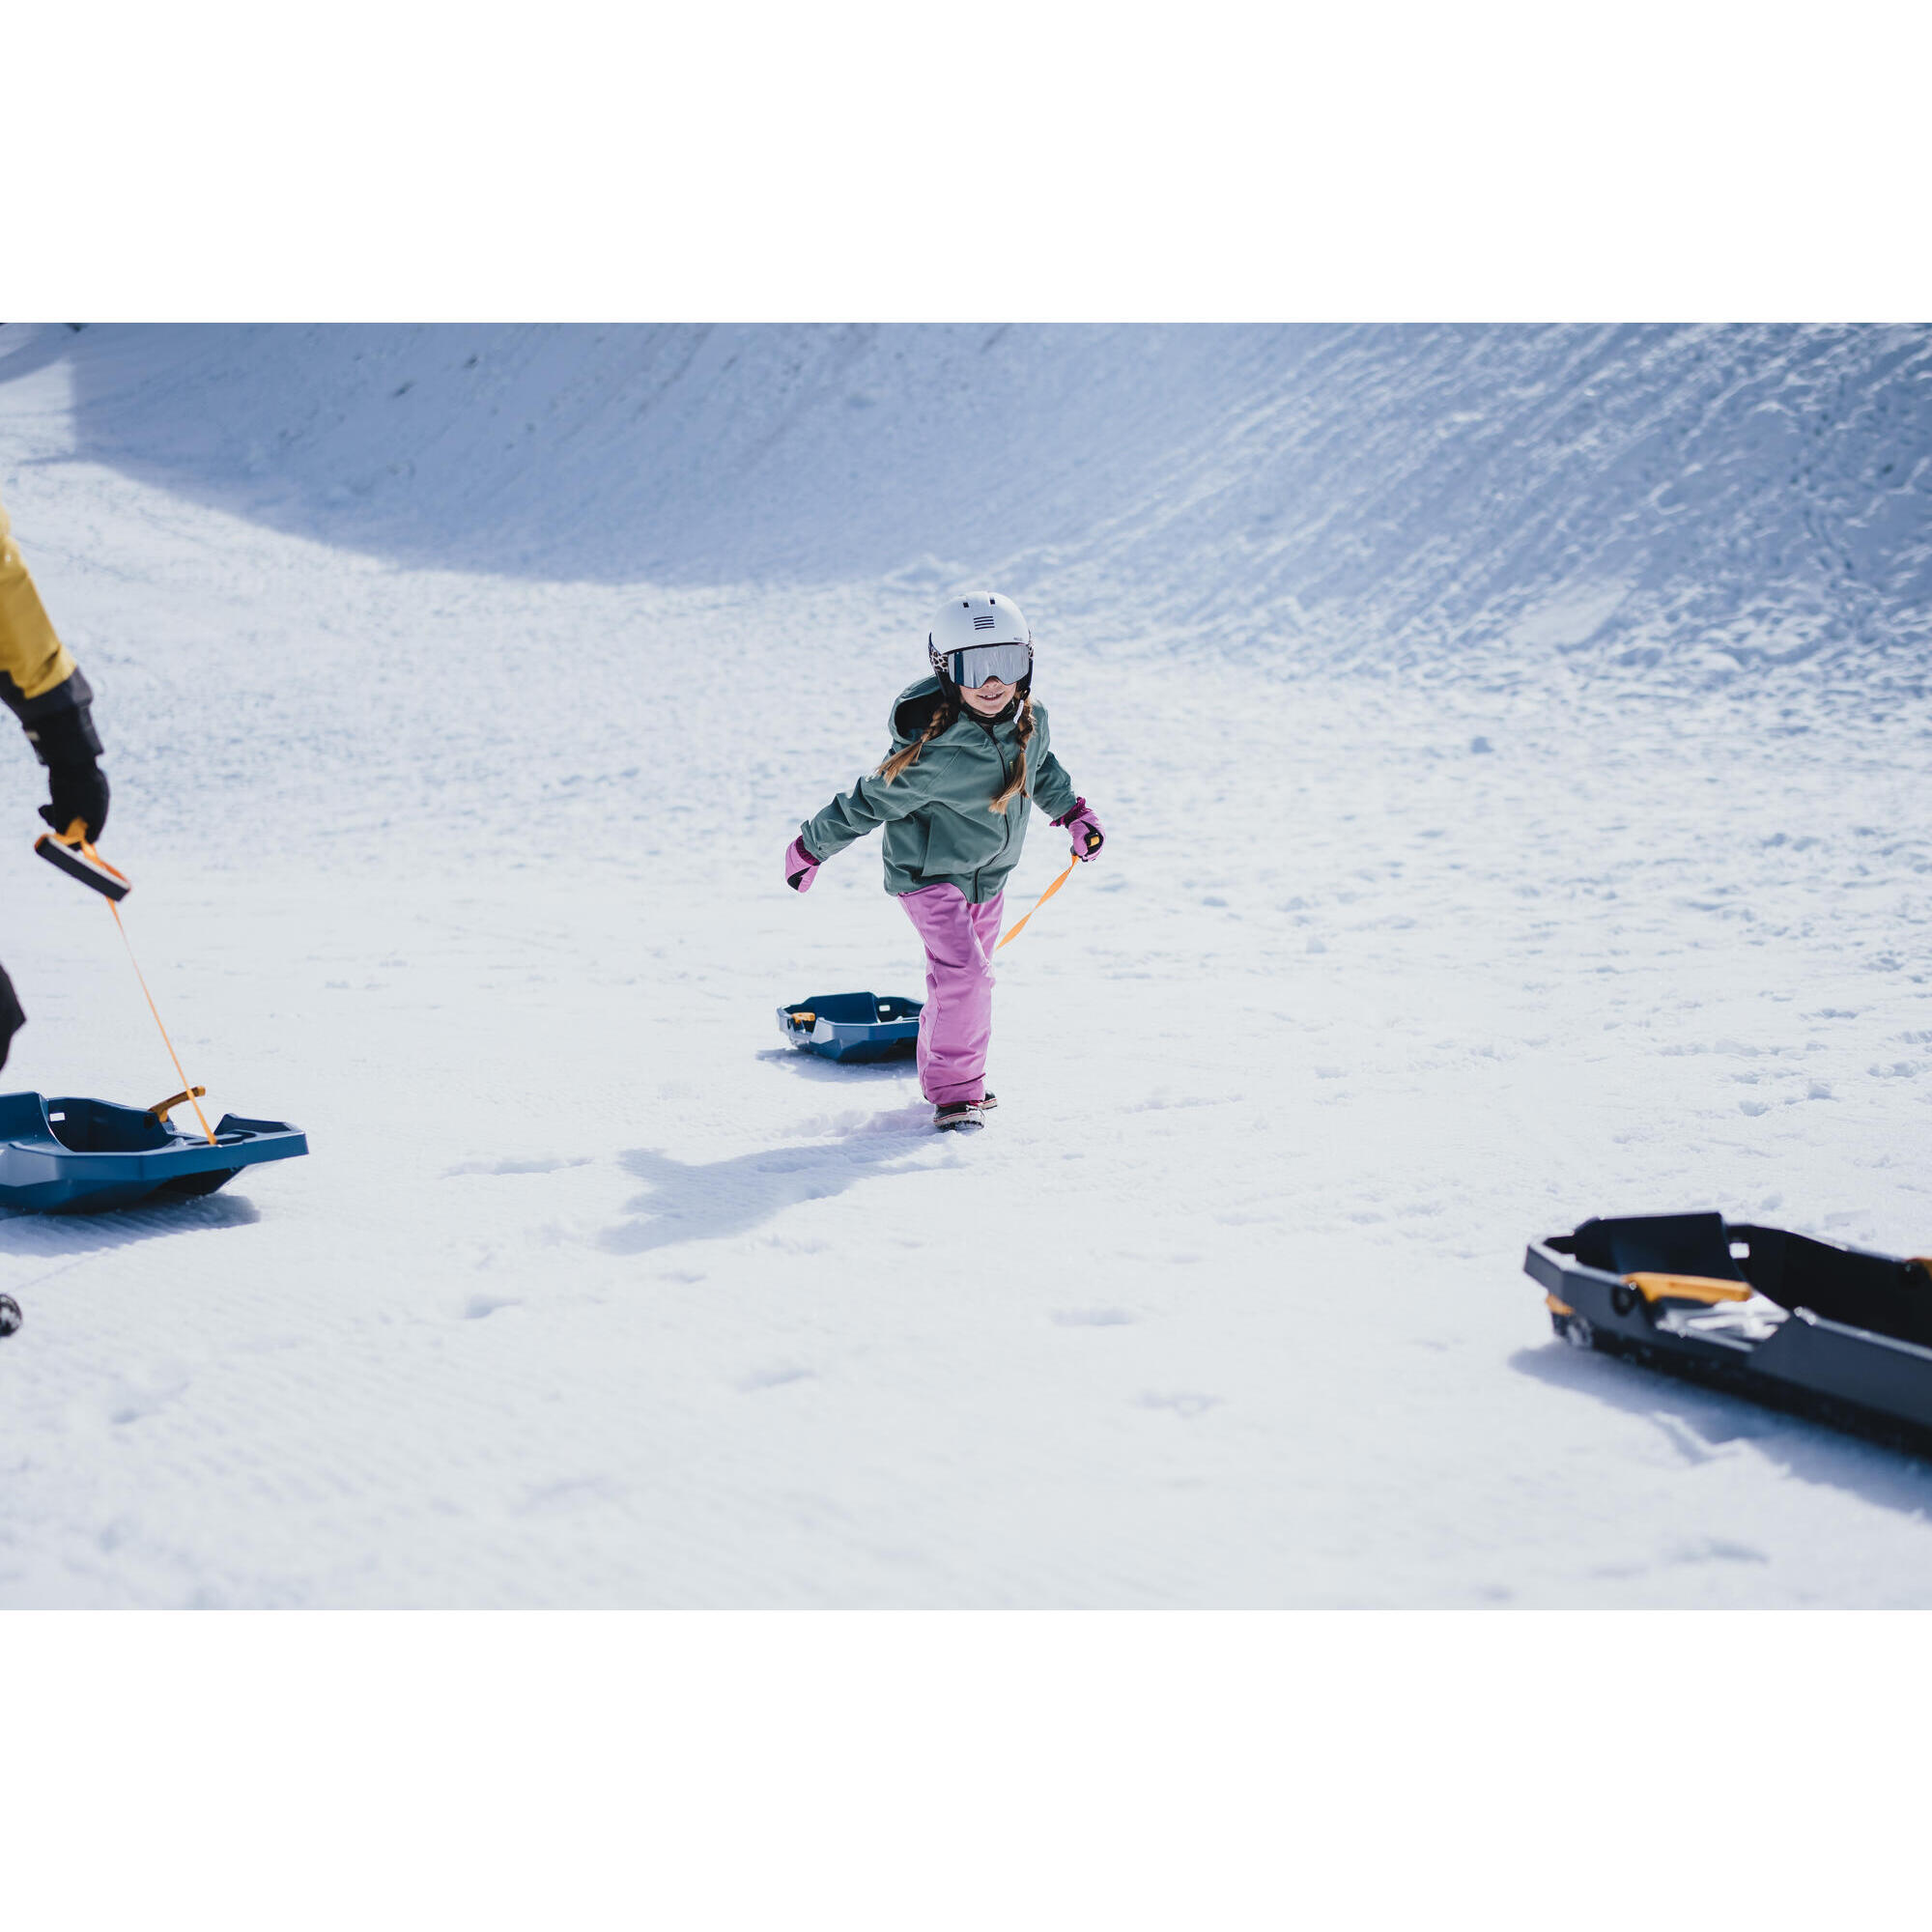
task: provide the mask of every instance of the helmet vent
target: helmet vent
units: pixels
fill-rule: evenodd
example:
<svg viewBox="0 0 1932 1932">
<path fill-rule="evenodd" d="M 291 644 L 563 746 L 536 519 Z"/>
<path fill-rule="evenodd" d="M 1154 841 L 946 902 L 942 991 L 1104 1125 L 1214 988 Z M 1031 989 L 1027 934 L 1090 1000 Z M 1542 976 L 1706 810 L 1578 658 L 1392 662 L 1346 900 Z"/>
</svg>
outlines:
<svg viewBox="0 0 1932 1932">
<path fill-rule="evenodd" d="M 996 619 L 989 614 L 977 614 L 974 619 L 975 631 L 994 628 Z"/>
</svg>

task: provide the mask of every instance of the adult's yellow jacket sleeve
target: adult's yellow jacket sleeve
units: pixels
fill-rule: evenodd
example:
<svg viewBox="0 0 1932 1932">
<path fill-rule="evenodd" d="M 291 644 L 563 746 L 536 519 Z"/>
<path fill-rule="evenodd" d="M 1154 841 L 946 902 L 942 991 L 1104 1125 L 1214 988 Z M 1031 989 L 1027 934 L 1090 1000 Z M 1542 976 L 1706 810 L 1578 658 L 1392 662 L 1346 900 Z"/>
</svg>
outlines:
<svg viewBox="0 0 1932 1932">
<path fill-rule="evenodd" d="M 60 686 L 75 672 L 75 663 L 53 630 L 14 536 L 5 507 L 0 503 L 0 696 L 15 710 Z"/>
</svg>

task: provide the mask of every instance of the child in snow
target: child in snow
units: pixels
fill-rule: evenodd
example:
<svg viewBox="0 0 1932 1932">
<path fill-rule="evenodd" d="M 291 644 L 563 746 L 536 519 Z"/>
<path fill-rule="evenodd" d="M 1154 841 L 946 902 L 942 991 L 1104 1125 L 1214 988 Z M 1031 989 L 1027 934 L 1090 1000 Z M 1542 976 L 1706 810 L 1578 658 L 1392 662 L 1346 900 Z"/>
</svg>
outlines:
<svg viewBox="0 0 1932 1932">
<path fill-rule="evenodd" d="M 991 1027 L 992 955 L 1000 932 L 1004 887 L 1023 848 L 1030 803 L 1069 832 L 1075 858 L 1091 862 L 1104 843 L 1101 828 L 1052 753 L 1046 710 L 1031 698 L 1032 638 L 1019 609 L 1004 596 L 979 594 L 950 599 L 932 620 L 927 648 L 934 674 L 902 691 L 892 711 L 893 752 L 877 769 L 805 823 L 784 856 L 787 884 L 807 892 L 824 860 L 884 824 L 885 885 L 907 911 L 927 951 L 926 999 L 919 1023 L 917 1061 L 923 1090 L 940 1129 L 977 1128 L 995 1100 L 982 1084 Z"/>
</svg>

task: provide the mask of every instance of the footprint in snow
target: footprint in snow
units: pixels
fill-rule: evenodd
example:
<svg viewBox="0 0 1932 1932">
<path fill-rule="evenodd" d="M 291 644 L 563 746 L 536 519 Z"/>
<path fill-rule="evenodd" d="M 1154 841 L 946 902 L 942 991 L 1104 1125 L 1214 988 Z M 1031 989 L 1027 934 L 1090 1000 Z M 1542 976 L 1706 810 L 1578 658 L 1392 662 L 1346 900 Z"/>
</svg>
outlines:
<svg viewBox="0 0 1932 1932">
<path fill-rule="evenodd" d="M 445 1171 L 445 1178 L 472 1175 L 541 1175 L 590 1164 L 588 1157 L 480 1160 L 461 1163 Z"/>
<path fill-rule="evenodd" d="M 619 1500 L 623 1493 L 621 1488 L 603 1474 L 561 1479 L 529 1489 L 516 1507 L 516 1513 L 523 1516 L 547 1516 L 562 1514 Z"/>
<path fill-rule="evenodd" d="M 1146 1390 L 1137 1399 L 1137 1406 L 1148 1408 L 1174 1410 L 1185 1419 L 1190 1419 L 1220 1404 L 1220 1398 L 1201 1393 L 1180 1391 L 1164 1393 Z"/>
<path fill-rule="evenodd" d="M 1767 1553 L 1753 1547 L 1725 1539 L 1707 1537 L 1698 1542 L 1678 1544 L 1666 1553 L 1665 1561 L 1674 1564 L 1698 1564 L 1712 1561 L 1767 1564 L 1772 1560 Z"/>
<path fill-rule="evenodd" d="M 108 1421 L 118 1429 L 141 1421 L 165 1410 L 188 1386 L 189 1377 L 185 1369 L 157 1369 L 140 1381 L 122 1381 L 116 1386 L 108 1406 Z"/>
<path fill-rule="evenodd" d="M 736 1385 L 742 1393 L 753 1393 L 806 1379 L 815 1378 L 814 1372 L 795 1365 L 784 1365 L 756 1372 L 740 1379 Z"/>
</svg>

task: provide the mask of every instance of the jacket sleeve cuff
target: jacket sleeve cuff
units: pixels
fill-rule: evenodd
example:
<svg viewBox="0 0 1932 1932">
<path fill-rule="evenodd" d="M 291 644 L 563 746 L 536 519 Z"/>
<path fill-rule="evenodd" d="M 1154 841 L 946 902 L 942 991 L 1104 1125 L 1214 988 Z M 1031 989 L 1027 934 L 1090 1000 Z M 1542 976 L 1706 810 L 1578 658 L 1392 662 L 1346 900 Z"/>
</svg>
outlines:
<svg viewBox="0 0 1932 1932">
<path fill-rule="evenodd" d="M 802 823 L 798 829 L 797 840 L 803 851 L 818 865 L 823 863 L 853 840 L 850 836 L 841 837 L 838 827 L 815 818 Z"/>
<path fill-rule="evenodd" d="M 77 668 L 67 680 L 31 699 L 22 699 L 10 688 L 11 680 L 0 679 L 0 694 L 16 713 L 41 763 L 49 767 L 94 763 L 103 751 L 91 718 L 92 692 L 83 674 Z"/>
<path fill-rule="evenodd" d="M 83 673 L 76 668 L 66 679 L 31 698 L 25 697 L 11 676 L 0 675 L 0 700 L 4 700 L 26 726 L 63 711 L 89 706 L 94 695 Z"/>
</svg>

